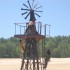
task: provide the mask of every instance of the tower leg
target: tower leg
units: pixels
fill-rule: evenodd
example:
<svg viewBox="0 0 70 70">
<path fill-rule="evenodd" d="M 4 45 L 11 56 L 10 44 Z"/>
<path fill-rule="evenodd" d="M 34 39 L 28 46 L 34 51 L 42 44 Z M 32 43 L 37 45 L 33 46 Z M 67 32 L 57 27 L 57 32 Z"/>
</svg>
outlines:
<svg viewBox="0 0 70 70">
<path fill-rule="evenodd" d="M 21 69 L 19 70 L 22 70 L 24 65 L 24 59 L 22 59 Z"/>
<path fill-rule="evenodd" d="M 39 70 L 39 63 L 37 58 L 37 70 Z"/>
<path fill-rule="evenodd" d="M 29 59 L 27 59 L 26 68 L 26 70 L 28 70 L 28 67 Z"/>
<path fill-rule="evenodd" d="M 35 59 L 33 59 L 33 70 L 35 70 Z"/>
</svg>

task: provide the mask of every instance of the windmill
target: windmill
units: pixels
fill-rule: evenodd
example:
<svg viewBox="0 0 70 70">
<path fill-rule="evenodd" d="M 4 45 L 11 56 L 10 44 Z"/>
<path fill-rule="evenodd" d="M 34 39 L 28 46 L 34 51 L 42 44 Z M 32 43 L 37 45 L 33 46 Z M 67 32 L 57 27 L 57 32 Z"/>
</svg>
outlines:
<svg viewBox="0 0 70 70">
<path fill-rule="evenodd" d="M 36 24 L 35 20 L 36 22 L 36 15 L 38 17 L 42 17 L 37 13 L 41 13 L 44 11 L 40 10 L 38 10 L 42 8 L 42 6 L 38 6 L 38 2 L 37 4 L 33 4 L 35 3 L 34 0 L 32 0 L 32 2 L 31 4 L 29 0 L 27 1 L 27 5 L 23 3 L 23 6 L 26 8 L 22 8 L 20 9 L 24 12 L 20 15 L 24 15 L 22 16 L 26 15 L 25 18 L 26 20 L 30 15 L 30 18 L 28 24 L 26 23 L 27 24 L 26 29 L 24 33 L 24 34 L 15 35 L 15 37 L 20 39 L 19 45 L 20 43 L 20 48 L 22 49 L 23 53 L 22 52 L 23 56 L 22 60 L 21 69 L 19 70 L 44 70 L 43 66 L 44 67 L 46 68 L 46 66 L 48 62 L 48 59 L 46 63 L 43 63 L 41 60 L 41 58 L 44 58 L 44 60 L 46 56 L 45 53 L 45 45 L 46 31 L 46 24 L 44 27 L 45 31 L 44 29 L 45 34 L 44 32 L 45 35 L 43 35 L 41 34 L 42 28 L 41 30 L 42 26 L 43 25 L 38 26 L 38 30 L 39 29 L 37 32 L 36 27 L 35 22 Z M 43 24 L 40 22 L 38 22 L 38 24 Z M 25 44 L 24 46 L 24 43 L 22 41 L 24 40 Z M 21 27 L 23 26 L 18 25 Z M 19 24 L 14 24 L 17 25 Z"/>
</svg>

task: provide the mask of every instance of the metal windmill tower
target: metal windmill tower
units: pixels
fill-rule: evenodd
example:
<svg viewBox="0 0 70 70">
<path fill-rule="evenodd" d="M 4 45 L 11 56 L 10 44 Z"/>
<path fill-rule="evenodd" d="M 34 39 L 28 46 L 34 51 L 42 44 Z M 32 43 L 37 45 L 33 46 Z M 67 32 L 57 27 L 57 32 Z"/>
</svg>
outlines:
<svg viewBox="0 0 70 70">
<path fill-rule="evenodd" d="M 26 21 L 25 26 L 20 25 L 25 23 L 15 23 L 15 36 L 14 34 L 15 37 L 20 39 L 19 45 L 20 43 L 20 49 L 21 47 L 23 57 L 22 60 L 21 69 L 19 70 L 44 70 L 46 67 L 48 60 L 47 61 L 45 64 L 41 59 L 42 58 L 44 58 L 44 61 L 46 56 L 45 53 L 45 46 L 46 32 L 46 26 L 47 24 L 44 25 L 44 35 L 41 34 L 42 28 L 43 27 L 41 22 L 36 22 L 35 23 L 36 19 L 35 15 L 39 17 L 42 17 L 38 14 L 36 13 L 40 13 L 44 11 L 38 10 L 39 9 L 43 7 L 41 6 L 36 6 L 39 4 L 35 4 L 34 6 L 34 0 L 33 0 L 32 5 L 31 5 L 29 0 L 27 1 L 28 5 L 24 4 L 23 5 L 25 8 L 26 6 L 26 9 L 22 8 L 20 9 L 26 12 L 22 13 L 23 16 L 26 15 L 25 19 L 29 18 L 27 17 L 30 16 L 29 22 L 27 22 Z M 19 26 L 20 28 L 20 34 L 16 34 L 16 28 L 17 30 L 16 26 Z M 23 30 L 24 32 L 25 33 L 21 34 L 21 28 L 23 27 L 25 29 Z M 36 23 L 38 25 L 36 28 Z M 35 29 L 38 27 L 38 30 Z"/>
</svg>

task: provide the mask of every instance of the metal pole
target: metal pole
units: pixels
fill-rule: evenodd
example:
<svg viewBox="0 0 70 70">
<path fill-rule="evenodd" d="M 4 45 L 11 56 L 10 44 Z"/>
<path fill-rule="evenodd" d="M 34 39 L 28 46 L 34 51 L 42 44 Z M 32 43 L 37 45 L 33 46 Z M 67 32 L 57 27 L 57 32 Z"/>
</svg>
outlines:
<svg viewBox="0 0 70 70">
<path fill-rule="evenodd" d="M 40 35 L 41 33 L 42 27 L 42 23 L 40 21 Z"/>
<path fill-rule="evenodd" d="M 38 34 L 39 32 L 39 21 L 38 23 Z"/>
<path fill-rule="evenodd" d="M 45 33 L 44 35 L 46 36 L 46 25 L 44 25 L 44 26 L 45 31 L 44 29 Z"/>
<path fill-rule="evenodd" d="M 42 58 L 43 56 L 43 38 L 42 40 Z"/>
<path fill-rule="evenodd" d="M 44 56 L 45 58 L 45 37 L 43 43 L 44 43 L 43 48 L 44 46 L 43 50 Z"/>
<path fill-rule="evenodd" d="M 21 25 L 20 27 L 20 35 L 21 33 Z"/>
</svg>

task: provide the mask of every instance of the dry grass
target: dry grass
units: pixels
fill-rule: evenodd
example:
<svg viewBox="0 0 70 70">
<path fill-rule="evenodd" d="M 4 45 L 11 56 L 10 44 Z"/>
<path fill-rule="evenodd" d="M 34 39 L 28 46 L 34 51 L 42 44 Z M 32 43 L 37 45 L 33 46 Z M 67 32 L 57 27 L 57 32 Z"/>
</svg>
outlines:
<svg viewBox="0 0 70 70">
<path fill-rule="evenodd" d="M 51 59 L 47 67 L 47 70 L 70 70 L 70 58 L 51 58 Z M 2 58 L 4 59 L 0 59 L 0 70 L 20 70 L 21 63 L 21 59 L 17 58 L 18 59 L 12 58 L 14 59 L 4 58 L 6 59 Z"/>
</svg>

